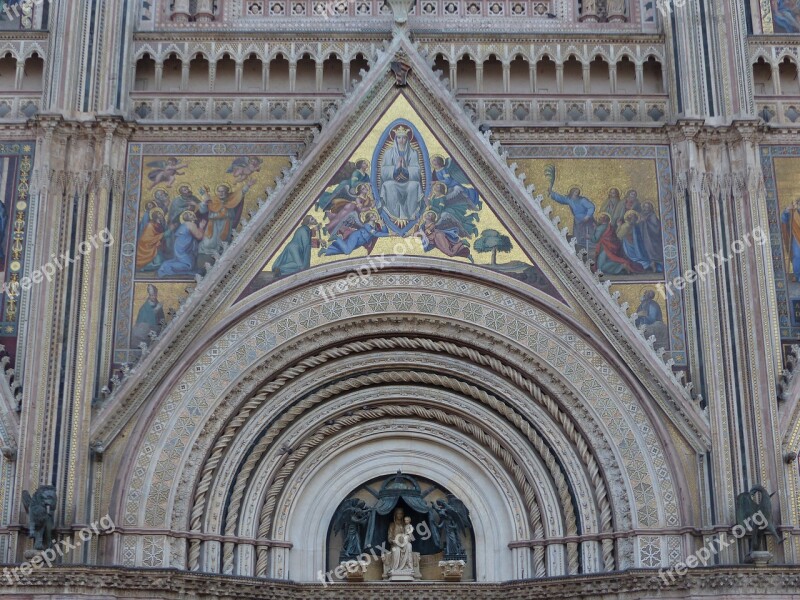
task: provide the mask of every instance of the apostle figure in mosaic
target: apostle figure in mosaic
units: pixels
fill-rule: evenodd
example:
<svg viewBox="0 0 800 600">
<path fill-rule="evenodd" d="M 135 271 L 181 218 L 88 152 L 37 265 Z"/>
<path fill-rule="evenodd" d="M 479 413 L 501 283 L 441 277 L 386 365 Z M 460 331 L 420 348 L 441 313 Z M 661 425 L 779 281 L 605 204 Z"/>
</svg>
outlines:
<svg viewBox="0 0 800 600">
<path fill-rule="evenodd" d="M 164 260 L 164 250 L 165 244 L 164 239 L 167 228 L 163 211 L 151 201 L 146 207 L 145 217 L 142 221 L 142 227 L 137 244 L 136 261 L 136 269 L 140 271 L 154 271 L 159 269 Z"/>
<path fill-rule="evenodd" d="M 643 326 L 645 338 L 655 337 L 654 348 L 669 348 L 669 333 L 663 319 L 663 315 L 661 307 L 655 299 L 656 294 L 654 290 L 648 289 L 643 292 L 640 304 L 636 310 L 636 316 L 635 325 L 639 327 Z"/>
<path fill-rule="evenodd" d="M 790 279 L 796 282 L 800 282 L 800 198 L 795 200 L 794 205 L 784 210 L 781 216 L 783 239 L 786 253 L 789 258 L 791 269 Z"/>
<path fill-rule="evenodd" d="M 663 263 L 663 247 L 661 222 L 655 210 L 652 202 L 643 202 L 637 225 L 643 250 L 651 263 L 651 269 L 655 272 L 663 272 L 664 268 Z"/>
<path fill-rule="evenodd" d="M 229 242 L 232 237 L 232 232 L 238 225 L 243 211 L 244 199 L 252 184 L 249 182 L 244 185 L 240 191 L 233 191 L 228 184 L 219 184 L 216 188 L 214 197 L 209 196 L 207 188 L 200 188 L 200 194 L 203 201 L 200 207 L 200 214 L 207 215 L 208 223 L 205 239 L 200 243 L 199 253 L 210 255 L 221 250 L 223 242 Z"/>
<path fill-rule="evenodd" d="M 572 213 L 574 221 L 572 234 L 577 240 L 578 246 L 588 251 L 591 249 L 592 239 L 595 228 L 595 223 L 594 219 L 595 209 L 594 203 L 582 194 L 580 187 L 572 186 L 566 196 L 554 191 L 554 187 L 556 176 L 556 167 L 548 164 L 545 168 L 545 174 L 549 181 L 549 195 L 551 199 L 560 204 L 568 206 Z"/>
<path fill-rule="evenodd" d="M 639 220 L 639 213 L 634 210 L 628 210 L 624 216 L 623 222 L 617 226 L 617 236 L 622 243 L 623 249 L 628 259 L 640 267 L 639 271 L 650 270 L 655 270 L 653 261 L 647 255 L 644 249 L 640 235 Z"/>
<path fill-rule="evenodd" d="M 615 224 L 623 219 L 625 211 L 625 202 L 621 197 L 619 188 L 611 188 L 608 193 L 608 197 L 601 207 L 601 212 L 608 214 L 611 220 L 611 223 Z"/>
<path fill-rule="evenodd" d="M 157 336 L 160 333 L 165 322 L 165 314 L 163 306 L 158 297 L 158 288 L 154 285 L 150 283 L 147 287 L 147 298 L 139 309 L 133 332 L 133 347 L 138 348 L 141 343 L 150 344 L 150 332 L 154 332 Z"/>
<path fill-rule="evenodd" d="M 642 267 L 627 257 L 621 241 L 618 237 L 615 228 L 611 223 L 610 216 L 606 213 L 599 213 L 597 220 L 597 226 L 594 232 L 593 239 L 595 245 L 595 263 L 594 268 L 608 275 L 613 275 L 639 273 L 643 271 Z"/>
<path fill-rule="evenodd" d="M 272 271 L 276 277 L 290 275 L 310 268 L 311 260 L 311 250 L 321 245 L 318 237 L 319 223 L 312 215 L 306 215 L 291 239 L 274 263 Z"/>
<path fill-rule="evenodd" d="M 198 219 L 193 211 L 185 211 L 180 218 L 181 225 L 175 230 L 173 253 L 173 257 L 162 264 L 158 270 L 158 277 L 183 276 L 194 275 L 196 271 L 196 264 L 198 245 L 205 236 L 205 229 L 208 222 L 204 219 Z"/>
<path fill-rule="evenodd" d="M 401 125 L 392 130 L 393 143 L 383 156 L 381 167 L 382 184 L 380 194 L 383 208 L 395 221 L 402 226 L 418 217 L 423 193 L 421 178 L 419 158 L 417 151 L 412 148 L 410 140 L 412 133 L 410 129 Z"/>
</svg>

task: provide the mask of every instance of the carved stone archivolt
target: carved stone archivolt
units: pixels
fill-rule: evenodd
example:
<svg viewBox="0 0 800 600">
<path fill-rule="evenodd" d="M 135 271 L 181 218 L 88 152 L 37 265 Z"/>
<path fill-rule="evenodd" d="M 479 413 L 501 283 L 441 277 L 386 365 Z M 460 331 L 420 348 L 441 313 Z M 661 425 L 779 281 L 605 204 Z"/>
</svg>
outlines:
<svg viewBox="0 0 800 600">
<path fill-rule="evenodd" d="M 542 523 L 541 493 L 551 485 L 565 536 L 577 535 L 577 518 L 585 519 L 592 505 L 597 521 L 582 524 L 583 533 L 595 532 L 602 544 L 598 566 L 605 570 L 640 561 L 623 551 L 615 563 L 613 533 L 626 520 L 638 527 L 678 525 L 680 519 L 665 466 L 646 466 L 661 445 L 653 435 L 653 427 L 634 424 L 645 416 L 641 408 L 612 409 L 615 402 L 595 385 L 595 402 L 586 404 L 578 390 L 604 378 L 589 373 L 595 369 L 578 356 L 568 360 L 586 377 L 583 383 L 560 375 L 547 339 L 570 339 L 568 329 L 552 337 L 562 326 L 553 316 L 517 305 L 513 314 L 506 312 L 501 294 L 457 283 L 459 296 L 439 296 L 446 285 L 442 279 L 381 274 L 374 277 L 375 293 L 360 289 L 327 303 L 314 303 L 305 293 L 244 318 L 239 326 L 227 329 L 224 355 L 210 347 L 200 363 L 212 378 L 206 383 L 180 384 L 165 396 L 165 403 L 137 460 L 147 473 L 147 450 L 163 446 L 149 481 L 133 472 L 125 487 L 138 492 L 127 495 L 125 524 L 132 526 L 178 528 L 189 514 L 189 548 L 188 561 L 174 566 L 201 568 L 201 556 L 221 556 L 216 568 L 223 572 L 237 572 L 237 538 L 267 540 L 276 539 L 275 518 L 278 501 L 292 483 L 292 474 L 307 454 L 326 439 L 366 420 L 407 419 L 441 423 L 489 450 L 508 473 L 523 501 L 533 541 L 550 537 Z M 375 392 L 386 385 L 433 390 L 455 394 L 454 400 L 482 405 L 502 421 L 487 429 L 433 404 L 386 405 Z M 417 311 L 421 300 L 429 313 L 444 309 L 450 326 L 461 330 L 458 343 L 418 335 L 429 329 L 443 333 L 444 322 L 435 317 L 389 312 L 382 318 L 383 311 L 411 302 Z M 476 350 L 499 344 L 527 348 L 522 355 L 540 364 L 540 385 L 493 352 Z M 315 406 L 326 415 L 323 405 L 362 391 L 364 408 L 349 416 L 313 417 Z M 544 475 L 534 476 L 523 456 L 513 456 L 506 447 L 512 430 L 526 441 L 514 447 L 529 447 L 535 454 L 529 459 L 544 465 Z M 608 479 L 636 480 L 640 496 L 625 501 L 609 492 Z M 252 574 L 277 574 L 270 566 L 268 545 L 261 545 Z M 565 573 L 578 571 L 578 542 L 565 543 Z M 270 482 L 262 496 L 252 495 L 253 473 L 270 463 L 265 480 Z M 239 513 L 258 511 L 258 529 L 243 536 Z M 544 442 L 536 424 L 546 417 L 562 438 Z M 533 544 L 533 574 L 545 575 L 544 546 Z M 578 395 L 574 401 L 554 400 L 547 388 Z M 231 501 L 224 522 L 219 520 L 219 501 L 229 493 Z M 181 484 L 174 487 L 158 473 L 181 472 Z M 472 321 L 479 317 L 480 328 L 468 319 L 457 326 L 456 310 L 466 309 Z M 410 362 L 402 369 L 381 366 L 383 355 L 395 365 L 405 357 Z M 586 428 L 597 428 L 608 443 L 585 437 Z M 228 536 L 223 544 L 200 541 L 207 534 Z M 649 472 L 666 474 L 668 479 L 642 481 L 641 476 Z M 538 417 L 516 396 L 521 393 L 537 406 Z M 486 373 L 498 382 L 489 391 L 480 384 Z M 356 331 L 361 337 L 371 331 L 375 338 L 362 341 L 346 341 Z M 403 292 L 402 282 L 411 290 L 430 289 L 438 294 Z M 157 440 L 168 430 L 173 431 L 167 447 Z M 169 456 L 176 457 L 175 471 L 165 471 Z M 565 466 L 575 461 L 587 479 Z M 256 363 L 234 367 L 235 356 Z M 222 400 L 220 385 L 229 389 L 230 400 Z M 173 508 L 172 518 L 166 519 L 166 497 Z M 642 440 L 638 451 L 624 439 Z M 585 412 L 591 405 L 604 407 L 600 413 Z M 144 500 L 148 506 L 143 513 L 133 507 Z M 334 318 L 325 329 L 318 328 L 324 318 Z M 615 395 L 620 393 L 621 380 L 615 377 Z M 335 325 L 340 318 L 348 321 L 346 328 Z M 139 495 L 139 485 L 154 492 Z M 281 405 L 285 413 L 269 417 Z M 618 503 L 629 502 L 634 514 Z M 574 407 L 584 402 L 583 416 Z M 301 331 L 316 332 L 294 339 Z M 197 409 L 208 415 L 198 421 Z M 137 548 L 136 536 L 126 536 Z M 366 373 L 369 364 L 379 372 Z M 330 345 L 340 335 L 343 343 Z M 434 374 L 427 368 L 439 364 Z M 165 547 L 162 560 L 171 554 Z M 266 363 L 258 355 L 271 357 Z"/>
</svg>

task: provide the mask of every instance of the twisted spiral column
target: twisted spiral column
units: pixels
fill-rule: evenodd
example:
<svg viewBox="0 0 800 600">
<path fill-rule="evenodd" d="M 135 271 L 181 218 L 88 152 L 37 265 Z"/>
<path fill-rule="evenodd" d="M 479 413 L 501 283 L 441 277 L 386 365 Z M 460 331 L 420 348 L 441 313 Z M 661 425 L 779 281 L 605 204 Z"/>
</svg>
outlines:
<svg viewBox="0 0 800 600">
<path fill-rule="evenodd" d="M 326 350 L 282 372 L 280 376 L 265 386 L 243 406 L 216 442 L 196 489 L 191 517 L 191 531 L 201 531 L 206 498 L 215 470 L 235 434 L 247 419 L 268 397 L 305 372 L 327 362 L 353 354 L 375 350 L 408 349 L 450 354 L 487 367 L 509 379 L 524 390 L 558 422 L 569 439 L 574 444 L 591 480 L 600 512 L 600 527 L 602 534 L 613 531 L 612 512 L 605 482 L 594 454 L 568 414 L 536 384 L 511 367 L 491 356 L 456 344 L 421 338 L 395 337 L 348 343 L 340 347 Z M 260 444 L 248 458 L 237 478 L 229 507 L 225 535 L 235 535 L 237 521 L 243 495 L 250 474 L 268 447 Z M 604 539 L 602 543 L 605 570 L 614 570 L 614 543 L 612 539 Z M 275 425 L 281 429 L 307 408 L 307 400 L 288 411 Z M 200 541 L 191 540 L 189 563 L 191 570 L 199 568 Z M 233 544 L 225 543 L 223 572 L 233 572 Z M 570 572 L 577 572 L 578 564 L 577 545 L 568 550 Z M 533 554 L 541 553 L 543 561 L 544 548 L 536 547 Z M 509 411 L 515 412 L 495 398 L 498 403 Z M 274 439 L 275 435 L 269 435 L 269 444 Z M 526 422 L 517 415 L 520 422 Z M 571 500 L 566 506 L 572 507 Z"/>
</svg>

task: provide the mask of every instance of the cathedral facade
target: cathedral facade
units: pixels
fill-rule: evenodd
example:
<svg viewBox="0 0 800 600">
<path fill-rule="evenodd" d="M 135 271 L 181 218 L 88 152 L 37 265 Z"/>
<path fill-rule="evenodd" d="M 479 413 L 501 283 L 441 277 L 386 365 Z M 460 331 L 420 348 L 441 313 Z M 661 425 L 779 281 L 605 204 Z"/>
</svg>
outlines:
<svg viewBox="0 0 800 600">
<path fill-rule="evenodd" d="M 0 595 L 12 598 L 274 599 L 795 598 L 800 570 L 800 2 L 779 0 L 0 0 Z"/>
</svg>

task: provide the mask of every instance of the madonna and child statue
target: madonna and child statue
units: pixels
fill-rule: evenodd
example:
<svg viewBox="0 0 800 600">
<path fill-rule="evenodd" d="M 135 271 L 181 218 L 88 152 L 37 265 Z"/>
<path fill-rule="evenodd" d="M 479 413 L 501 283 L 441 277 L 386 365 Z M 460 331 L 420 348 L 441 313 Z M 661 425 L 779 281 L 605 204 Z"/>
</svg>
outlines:
<svg viewBox="0 0 800 600">
<path fill-rule="evenodd" d="M 377 559 L 384 580 L 395 582 L 409 582 L 421 580 L 420 557 L 440 556 L 439 566 L 446 580 L 456 564 L 460 581 L 467 558 L 463 540 L 470 530 L 469 512 L 463 502 L 451 494 L 432 503 L 426 502 L 425 497 L 435 490 L 434 486 L 422 491 L 418 481 L 412 476 L 398 472 L 385 480 L 377 493 L 370 490 L 377 500 L 373 506 L 368 506 L 363 499 L 352 497 L 344 501 L 334 516 L 333 533 L 342 532 L 344 537 L 339 559 L 340 564 L 369 564 L 372 558 Z M 362 576 L 353 576 L 353 580 L 363 580 Z"/>
<path fill-rule="evenodd" d="M 392 523 L 388 527 L 388 537 L 389 551 L 383 555 L 383 578 L 392 581 L 412 581 L 422 579 L 419 569 L 420 553 L 413 551 L 412 544 L 414 528 L 410 516 L 405 516 L 403 508 L 399 507 L 394 510 Z"/>
</svg>

